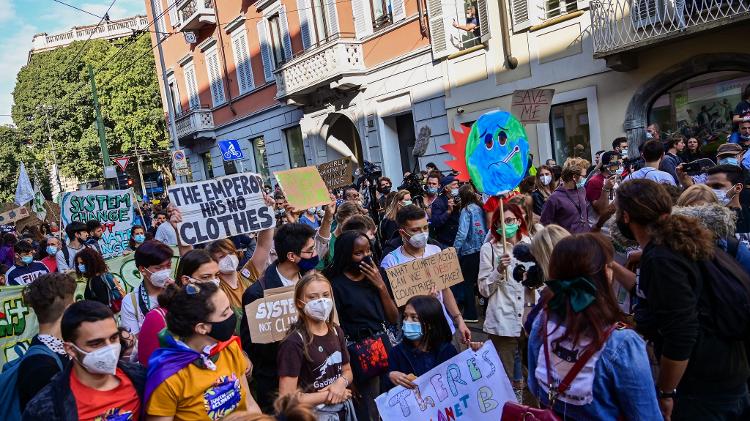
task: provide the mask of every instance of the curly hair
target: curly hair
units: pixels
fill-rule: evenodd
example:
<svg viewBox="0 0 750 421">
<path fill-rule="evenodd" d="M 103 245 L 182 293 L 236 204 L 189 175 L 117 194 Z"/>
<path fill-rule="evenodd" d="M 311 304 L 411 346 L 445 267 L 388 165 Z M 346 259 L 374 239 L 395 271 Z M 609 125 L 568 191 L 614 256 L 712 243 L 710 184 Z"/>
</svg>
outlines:
<svg viewBox="0 0 750 421">
<path fill-rule="evenodd" d="M 51 323 L 61 317 L 66 307 L 74 301 L 74 297 L 76 286 L 76 282 L 70 275 L 63 273 L 48 273 L 41 276 L 24 288 L 23 295 L 24 302 L 32 308 L 37 317 L 39 323 Z"/>
<path fill-rule="evenodd" d="M 159 304 L 167 310 L 166 323 L 169 331 L 174 334 L 182 338 L 186 338 L 194 335 L 194 329 L 197 324 L 206 322 L 215 309 L 211 299 L 219 290 L 219 287 L 210 282 L 206 282 L 199 285 L 191 284 L 191 288 L 198 290 L 194 293 L 188 293 L 185 288 L 181 287 L 176 284 L 170 284 L 158 297 Z"/>
<path fill-rule="evenodd" d="M 575 157 L 573 158 L 568 158 L 565 162 L 563 166 L 561 176 L 562 180 L 566 182 L 572 180 L 575 176 L 580 175 L 581 172 L 587 170 L 590 164 L 586 159 L 580 158 Z"/>
</svg>

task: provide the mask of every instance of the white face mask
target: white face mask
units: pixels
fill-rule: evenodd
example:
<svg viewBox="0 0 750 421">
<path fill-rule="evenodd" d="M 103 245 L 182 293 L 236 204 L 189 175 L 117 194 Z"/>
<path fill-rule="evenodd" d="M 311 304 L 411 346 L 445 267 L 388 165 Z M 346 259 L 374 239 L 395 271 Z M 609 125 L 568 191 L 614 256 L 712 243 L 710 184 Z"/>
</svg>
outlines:
<svg viewBox="0 0 750 421">
<path fill-rule="evenodd" d="M 550 184 L 552 180 L 552 176 L 548 175 L 544 175 L 540 177 L 540 182 L 541 180 L 542 184 L 546 186 Z"/>
<path fill-rule="evenodd" d="M 109 374 L 113 375 L 116 373 L 117 363 L 120 357 L 121 347 L 120 343 L 114 343 L 90 352 L 83 351 L 74 344 L 70 343 L 73 347 L 84 355 L 83 359 L 79 361 L 84 368 L 90 373 L 95 374 Z"/>
<path fill-rule="evenodd" d="M 316 210 L 316 208 L 314 207 L 307 209 L 307 213 L 311 214 L 315 214 Z"/>
<path fill-rule="evenodd" d="M 307 302 L 304 306 L 304 310 L 305 314 L 314 319 L 318 321 L 326 321 L 329 317 L 332 311 L 333 307 L 333 303 L 332 299 L 328 298 L 322 298 L 314 300 Z"/>
<path fill-rule="evenodd" d="M 160 288 L 164 288 L 170 279 L 171 275 L 171 269 L 165 269 L 159 270 L 155 272 L 152 272 L 146 269 L 150 273 L 150 277 L 149 279 L 151 283 L 154 287 Z"/>
<path fill-rule="evenodd" d="M 729 197 L 728 192 L 721 189 L 712 189 L 714 193 L 717 197 L 722 206 L 727 206 L 731 201 L 733 197 Z"/>
<path fill-rule="evenodd" d="M 423 248 L 426 246 L 428 239 L 428 233 L 424 232 L 420 233 L 414 234 L 409 238 L 409 244 L 416 248 Z"/>
<path fill-rule="evenodd" d="M 647 139 L 653 139 L 654 137 L 652 133 L 650 132 L 646 132 L 646 135 L 645 135 Z"/>
<path fill-rule="evenodd" d="M 221 273 L 227 274 L 232 273 L 236 271 L 239 263 L 239 260 L 237 256 L 232 254 L 229 254 L 220 259 L 219 264 L 219 269 Z"/>
</svg>

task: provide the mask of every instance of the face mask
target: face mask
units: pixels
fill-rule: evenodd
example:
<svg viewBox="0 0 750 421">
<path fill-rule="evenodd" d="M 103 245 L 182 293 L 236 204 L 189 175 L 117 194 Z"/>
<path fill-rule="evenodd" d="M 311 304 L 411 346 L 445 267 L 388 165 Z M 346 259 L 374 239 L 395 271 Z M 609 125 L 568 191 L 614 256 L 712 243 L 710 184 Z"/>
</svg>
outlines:
<svg viewBox="0 0 750 421">
<path fill-rule="evenodd" d="M 623 157 L 627 157 L 628 155 L 628 149 L 626 148 L 621 150 L 621 156 Z"/>
<path fill-rule="evenodd" d="M 405 200 L 402 202 L 402 206 L 407 206 L 412 205 L 413 202 L 410 200 Z"/>
<path fill-rule="evenodd" d="M 410 245 L 416 248 L 420 249 L 425 247 L 427 243 L 428 239 L 428 233 L 423 232 L 421 233 L 413 234 L 408 240 Z"/>
<path fill-rule="evenodd" d="M 740 135 L 741 139 L 744 141 L 750 141 L 750 135 Z"/>
<path fill-rule="evenodd" d="M 421 326 L 421 322 L 415 322 L 403 321 L 402 328 L 404 336 L 405 337 L 410 340 L 416 340 L 420 339 L 423 335 Z"/>
<path fill-rule="evenodd" d="M 619 230 L 625 238 L 626 238 L 632 241 L 635 241 L 636 239 L 632 231 L 629 226 L 629 224 L 625 223 L 624 220 L 618 217 L 616 220 L 616 224 Z"/>
<path fill-rule="evenodd" d="M 86 273 L 86 265 L 84 264 L 78 264 L 77 267 L 79 272 L 84 273 Z"/>
<path fill-rule="evenodd" d="M 616 170 L 615 174 L 619 176 L 621 176 L 624 171 L 625 170 L 621 167 L 620 167 Z"/>
<path fill-rule="evenodd" d="M 319 261 L 319 256 L 316 255 L 310 258 L 301 258 L 301 259 L 297 264 L 301 272 L 306 272 L 313 269 L 318 265 Z"/>
<path fill-rule="evenodd" d="M 649 139 L 653 139 L 653 137 L 654 137 L 652 133 L 648 132 L 646 132 L 646 138 Z"/>
<path fill-rule="evenodd" d="M 316 208 L 314 207 L 310 208 L 308 208 L 307 211 L 308 214 L 315 214 L 316 210 Z"/>
<path fill-rule="evenodd" d="M 728 192 L 721 189 L 712 189 L 714 193 L 717 197 L 722 206 L 726 206 L 731 202 L 732 198 L 733 197 L 729 197 Z"/>
<path fill-rule="evenodd" d="M 46 251 L 49 255 L 53 255 L 54 256 L 57 252 L 57 247 L 55 246 L 48 246 L 46 247 Z"/>
<path fill-rule="evenodd" d="M 228 318 L 222 321 L 218 322 L 206 322 L 212 326 L 211 331 L 206 335 L 220 342 L 224 342 L 230 339 L 235 331 L 236 325 L 236 316 L 233 312 Z"/>
<path fill-rule="evenodd" d="M 385 186 L 383 187 L 379 187 L 378 190 L 380 193 L 385 194 L 389 193 L 391 189 L 391 187 L 389 186 Z"/>
<path fill-rule="evenodd" d="M 505 227 L 505 236 L 508 237 L 515 237 L 515 236 L 521 226 L 518 224 L 506 224 Z M 497 230 L 498 234 L 502 234 L 501 228 L 500 228 L 498 229 Z"/>
<path fill-rule="evenodd" d="M 438 188 L 436 187 L 428 187 L 424 190 L 426 190 L 427 194 L 432 195 L 436 195 L 438 192 Z"/>
<path fill-rule="evenodd" d="M 459 195 L 459 189 L 457 188 L 453 188 L 455 189 L 451 189 L 451 195 L 454 196 L 454 197 Z"/>
<path fill-rule="evenodd" d="M 321 299 L 312 300 L 308 302 L 304 305 L 304 310 L 305 314 L 314 319 L 318 321 L 324 321 L 328 320 L 333 308 L 333 301 L 329 298 L 319 298 Z"/>
<path fill-rule="evenodd" d="M 579 189 L 584 187 L 586 180 L 582 178 L 582 179 L 577 182 L 576 184 L 576 188 Z"/>
<path fill-rule="evenodd" d="M 237 256 L 232 254 L 230 254 L 223 257 L 219 262 L 219 271 L 222 273 L 227 274 L 235 272 L 239 264 L 239 260 Z"/>
<path fill-rule="evenodd" d="M 134 241 L 137 243 L 143 243 L 145 240 L 145 235 L 143 234 L 138 234 L 134 236 Z"/>
<path fill-rule="evenodd" d="M 719 165 L 730 165 L 739 166 L 738 160 L 736 158 L 732 157 L 727 157 L 729 158 L 723 158 L 719 160 Z"/>
<path fill-rule="evenodd" d="M 150 281 L 153 286 L 159 288 L 164 288 L 171 275 L 171 269 L 163 269 L 155 272 L 151 272 L 147 270 L 150 274 Z"/>
<path fill-rule="evenodd" d="M 322 209 L 321 209 L 317 211 L 317 214 L 319 218 L 323 218 L 325 214 L 325 211 Z"/>
<path fill-rule="evenodd" d="M 76 350 L 84 355 L 83 359 L 78 362 L 91 374 L 108 374 L 113 375 L 116 373 L 117 363 L 119 359 L 121 348 L 120 343 L 114 343 L 107 346 L 103 347 L 91 352 L 86 352 L 82 350 L 75 345 L 71 344 Z"/>
<path fill-rule="evenodd" d="M 542 184 L 546 186 L 550 184 L 552 180 L 552 176 L 549 175 L 545 175 L 540 177 L 540 182 L 541 180 Z"/>
<path fill-rule="evenodd" d="M 28 265 L 32 263 L 33 261 L 33 256 L 23 256 L 19 259 L 25 264 Z"/>
</svg>

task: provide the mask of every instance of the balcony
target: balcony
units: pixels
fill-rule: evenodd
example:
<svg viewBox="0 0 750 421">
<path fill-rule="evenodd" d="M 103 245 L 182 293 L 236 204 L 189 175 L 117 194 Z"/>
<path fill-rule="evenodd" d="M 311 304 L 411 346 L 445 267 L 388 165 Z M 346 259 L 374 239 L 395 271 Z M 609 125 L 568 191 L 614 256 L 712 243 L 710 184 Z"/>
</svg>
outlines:
<svg viewBox="0 0 750 421">
<path fill-rule="evenodd" d="M 275 76 L 277 88 L 277 99 L 293 103 L 305 103 L 305 97 L 319 89 L 331 89 L 346 91 L 359 88 L 362 84 L 365 71 L 362 43 L 348 39 L 336 39 L 305 52 L 284 64 L 275 71 Z"/>
<path fill-rule="evenodd" d="M 181 144 L 188 146 L 192 143 L 202 140 L 215 138 L 214 125 L 213 116 L 211 110 L 206 107 L 190 110 L 183 114 L 176 116 L 176 129 L 178 138 Z"/>
<path fill-rule="evenodd" d="M 733 24 L 750 18 L 750 4 L 745 0 L 592 0 L 590 4 L 591 10 L 592 34 L 595 58 L 607 58 L 609 63 L 611 57 L 621 53 L 634 51 L 650 45 L 691 35 L 732 23 Z"/>
<path fill-rule="evenodd" d="M 177 6 L 177 16 L 179 23 L 175 26 L 181 31 L 194 31 L 208 25 L 212 25 L 216 24 L 216 16 L 214 6 L 214 0 L 181 0 Z"/>
</svg>

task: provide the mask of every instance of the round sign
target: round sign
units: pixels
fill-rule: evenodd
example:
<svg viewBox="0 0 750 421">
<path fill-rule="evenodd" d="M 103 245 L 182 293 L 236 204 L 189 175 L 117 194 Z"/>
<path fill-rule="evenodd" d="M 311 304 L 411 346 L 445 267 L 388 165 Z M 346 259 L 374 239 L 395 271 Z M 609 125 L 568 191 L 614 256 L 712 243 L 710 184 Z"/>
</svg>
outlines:
<svg viewBox="0 0 750 421">
<path fill-rule="evenodd" d="M 180 161 L 185 159 L 185 155 L 183 151 L 179 150 L 174 152 L 173 157 L 174 160 Z"/>
</svg>

